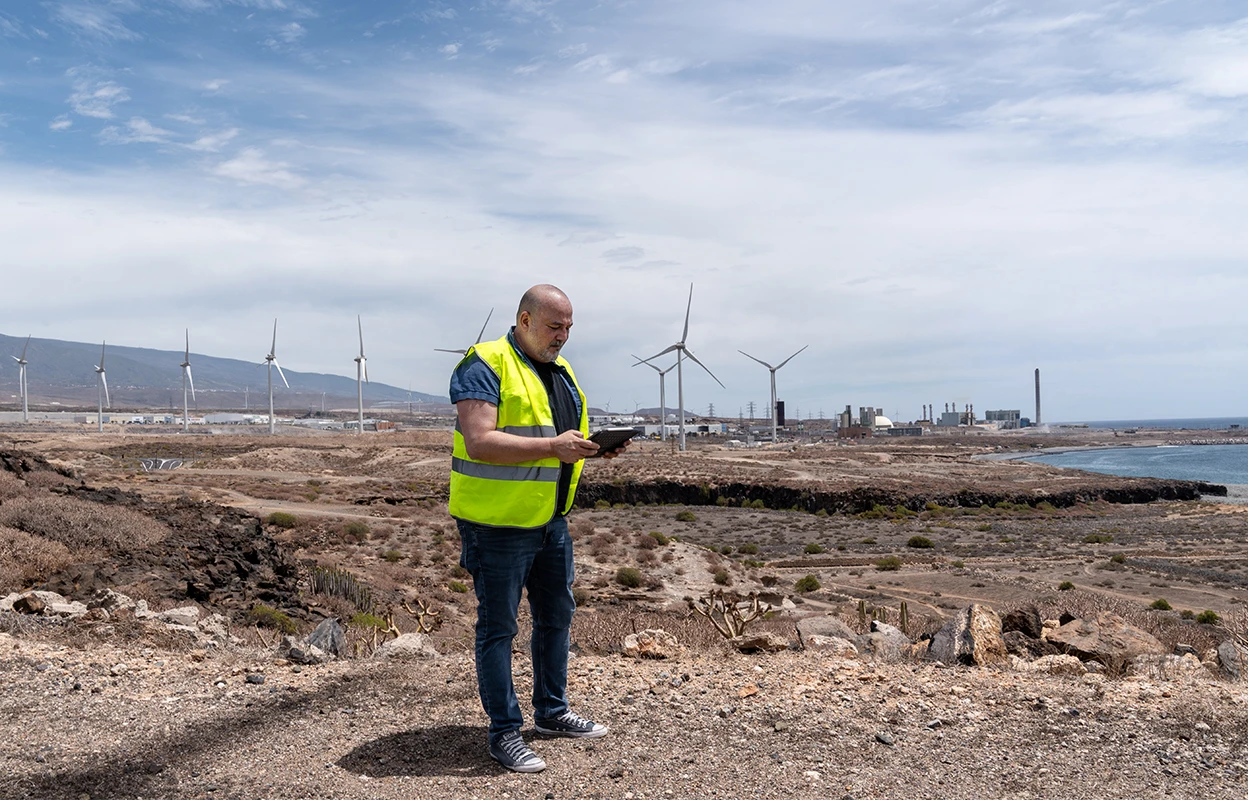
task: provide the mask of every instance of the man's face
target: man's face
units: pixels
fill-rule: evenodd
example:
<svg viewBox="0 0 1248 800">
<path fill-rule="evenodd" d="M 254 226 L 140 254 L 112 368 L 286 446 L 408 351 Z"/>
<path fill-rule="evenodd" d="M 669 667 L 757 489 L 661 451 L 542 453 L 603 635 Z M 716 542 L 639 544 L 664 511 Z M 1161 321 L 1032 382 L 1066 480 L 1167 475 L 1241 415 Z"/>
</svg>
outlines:
<svg viewBox="0 0 1248 800">
<path fill-rule="evenodd" d="M 559 355 L 562 347 L 567 341 L 573 323 L 571 303 L 564 298 L 550 299 L 533 313 L 525 312 L 521 314 L 516 327 L 516 334 L 518 342 L 527 355 L 536 361 L 546 363 L 553 362 Z"/>
</svg>

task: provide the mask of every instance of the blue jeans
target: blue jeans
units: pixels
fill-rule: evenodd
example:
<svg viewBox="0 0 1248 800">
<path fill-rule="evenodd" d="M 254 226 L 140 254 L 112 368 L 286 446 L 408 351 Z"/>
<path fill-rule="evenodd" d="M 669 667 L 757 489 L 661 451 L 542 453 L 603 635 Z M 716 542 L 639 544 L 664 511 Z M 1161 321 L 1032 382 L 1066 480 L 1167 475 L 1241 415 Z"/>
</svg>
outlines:
<svg viewBox="0 0 1248 800">
<path fill-rule="evenodd" d="M 527 589 L 533 625 L 531 644 L 534 715 L 540 720 L 556 717 L 568 709 L 566 691 L 570 628 L 575 605 L 571 588 L 574 576 L 572 543 L 565 518 L 559 516 L 540 529 L 492 528 L 457 519 L 461 540 L 461 565 L 472 575 L 478 604 L 475 645 L 475 658 L 481 703 L 490 720 L 489 734 L 491 744 L 503 733 L 521 729 L 523 720 L 515 691 L 512 672 L 512 642 L 518 631 L 517 616 L 522 589 Z"/>
</svg>

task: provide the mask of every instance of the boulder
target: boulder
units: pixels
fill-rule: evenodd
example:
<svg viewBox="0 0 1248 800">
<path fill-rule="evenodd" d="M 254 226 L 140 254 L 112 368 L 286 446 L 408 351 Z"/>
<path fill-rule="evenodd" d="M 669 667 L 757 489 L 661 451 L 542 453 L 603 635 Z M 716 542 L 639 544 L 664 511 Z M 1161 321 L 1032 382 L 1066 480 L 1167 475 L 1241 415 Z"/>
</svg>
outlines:
<svg viewBox="0 0 1248 800">
<path fill-rule="evenodd" d="M 1231 639 L 1226 639 L 1216 649 L 1216 656 L 1217 664 L 1225 674 L 1233 680 L 1243 680 L 1245 673 L 1245 669 L 1248 665 L 1248 651 Z"/>
<path fill-rule="evenodd" d="M 1096 661 L 1108 667 L 1126 666 L 1137 656 L 1144 654 L 1163 655 L 1167 649 L 1152 635 L 1127 623 L 1123 618 L 1108 612 L 1101 612 L 1095 620 L 1074 619 L 1049 632 L 1047 639 L 1064 653 L 1076 656 L 1084 661 Z"/>
<path fill-rule="evenodd" d="M 789 649 L 789 639 L 769 631 L 764 631 L 759 633 L 745 634 L 729 639 L 728 643 L 742 652 L 777 652 Z"/>
<path fill-rule="evenodd" d="M 622 652 L 625 656 L 639 658 L 664 659 L 676 656 L 683 652 L 675 636 L 661 629 L 646 629 L 639 633 L 627 635 L 624 639 Z"/>
<path fill-rule="evenodd" d="M 1005 666 L 1008 662 L 1006 646 L 1001 634 L 1001 619 L 991 608 L 973 603 L 948 621 L 930 640 L 926 659 L 947 664 L 961 664 L 971 666 Z"/>
<path fill-rule="evenodd" d="M 75 601 L 71 601 L 61 595 L 54 592 L 34 590 L 21 593 L 15 597 L 11 595 L 6 599 L 9 610 L 24 614 L 73 618 L 81 617 L 89 611 L 85 604 Z"/>
<path fill-rule="evenodd" d="M 291 636 L 287 636 L 283 639 L 280 650 L 285 658 L 294 663 L 310 665 L 321 664 L 334 660 L 334 656 Z"/>
<path fill-rule="evenodd" d="M 186 606 L 159 612 L 155 615 L 157 619 L 170 625 L 174 625 L 186 627 L 194 627 L 198 622 L 200 615 L 200 609 L 196 606 Z"/>
<path fill-rule="evenodd" d="M 798 620 L 796 625 L 803 638 L 814 636 L 834 637 L 845 640 L 853 640 L 857 634 L 839 617 L 823 615 L 821 616 L 808 616 Z"/>
<path fill-rule="evenodd" d="M 441 657 L 434 647 L 431 640 L 423 633 L 408 633 L 386 642 L 378 648 L 372 657 L 381 660 L 389 659 L 394 660 L 427 660 Z"/>
<path fill-rule="evenodd" d="M 16 613 L 34 615 L 41 615 L 49 607 L 41 600 L 32 593 L 20 596 L 13 602 L 11 607 Z"/>
<path fill-rule="evenodd" d="M 305 639 L 305 643 L 340 658 L 347 656 L 347 647 L 345 634 L 337 618 L 330 617 L 322 621 Z"/>
<path fill-rule="evenodd" d="M 91 601 L 87 604 L 89 609 L 99 608 L 111 615 L 122 609 L 133 611 L 136 607 L 135 601 L 127 595 L 116 592 L 111 589 L 106 588 L 97 592 Z"/>
<path fill-rule="evenodd" d="M 1010 655 L 1010 664 L 1016 671 L 1043 673 L 1053 675 L 1082 676 L 1088 672 L 1087 668 L 1077 657 L 1063 654 L 1045 656 L 1029 661 Z"/>
<path fill-rule="evenodd" d="M 1001 633 L 1017 632 L 1023 634 L 1031 639 L 1038 639 L 1042 637 L 1043 624 L 1038 610 L 1033 606 L 1027 606 L 1006 612 L 1001 619 Z"/>
<path fill-rule="evenodd" d="M 857 657 L 858 653 L 857 647 L 849 640 L 834 636 L 827 636 L 820 634 L 812 634 L 804 638 L 806 649 L 815 651 L 828 652 L 837 657 L 847 658 Z"/>
<path fill-rule="evenodd" d="M 1046 640 L 1038 638 L 1032 638 L 1017 630 L 1003 633 L 1002 638 L 1008 653 L 1026 659 L 1033 659 L 1058 653 L 1057 648 Z"/>
<path fill-rule="evenodd" d="M 22 596 L 22 592 L 14 592 L 0 599 L 0 612 L 11 612 L 15 601 Z"/>
<path fill-rule="evenodd" d="M 859 652 L 881 662 L 895 662 L 903 660 L 911 652 L 913 644 L 909 638 L 897 628 L 877 620 L 872 620 L 870 633 L 855 637 L 854 642 Z"/>
<path fill-rule="evenodd" d="M 1140 654 L 1133 659 L 1127 671 L 1128 676 L 1137 676 L 1157 680 L 1189 679 L 1203 673 L 1205 669 L 1199 658 L 1192 654 L 1177 655 L 1171 654 Z"/>
</svg>

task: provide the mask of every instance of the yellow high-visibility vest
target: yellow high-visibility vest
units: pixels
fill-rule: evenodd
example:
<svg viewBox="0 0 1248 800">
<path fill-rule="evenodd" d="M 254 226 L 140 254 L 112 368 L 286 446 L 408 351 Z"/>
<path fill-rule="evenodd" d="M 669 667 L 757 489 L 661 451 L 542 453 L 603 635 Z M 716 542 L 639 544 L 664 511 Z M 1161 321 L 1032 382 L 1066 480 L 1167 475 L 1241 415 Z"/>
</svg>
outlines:
<svg viewBox="0 0 1248 800">
<path fill-rule="evenodd" d="M 457 421 L 454 432 L 449 511 L 453 517 L 482 525 L 498 527 L 536 528 L 546 524 L 555 517 L 561 461 L 554 457 L 505 465 L 473 460 L 468 453 Z M 500 386 L 497 428 L 511 434 L 540 438 L 552 438 L 557 435 L 548 393 L 541 379 L 505 336 L 495 341 L 476 344 L 465 356 L 465 360 L 475 354 L 498 375 Z M 588 408 L 586 400 L 567 361 L 560 357 L 554 362 L 565 369 L 580 400 L 579 431 L 588 438 Z M 565 514 L 572 508 L 584 461 L 572 464 L 572 476 L 565 507 L 559 511 Z"/>
</svg>

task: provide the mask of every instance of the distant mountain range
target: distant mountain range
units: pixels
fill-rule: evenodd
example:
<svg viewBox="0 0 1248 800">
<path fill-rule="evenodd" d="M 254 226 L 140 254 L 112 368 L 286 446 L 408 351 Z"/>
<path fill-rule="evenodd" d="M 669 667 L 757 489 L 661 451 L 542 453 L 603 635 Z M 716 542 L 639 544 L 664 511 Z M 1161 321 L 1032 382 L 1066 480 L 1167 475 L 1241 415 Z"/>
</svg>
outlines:
<svg viewBox="0 0 1248 800">
<path fill-rule="evenodd" d="M 100 344 L 31 338 L 26 354 L 28 383 L 32 405 L 95 406 L 97 401 L 94 367 L 100 358 Z M 181 364 L 184 352 L 108 345 L 105 365 L 113 408 L 181 408 Z M 253 362 L 192 353 L 191 360 L 198 410 L 217 409 L 267 408 L 267 387 L 265 371 Z M 275 405 L 284 410 L 320 409 L 323 395 L 326 409 L 356 406 L 356 382 L 353 377 L 303 372 L 282 368 L 292 388 L 279 385 L 275 392 Z M 364 384 L 365 407 L 405 407 L 407 403 L 446 406 L 450 399 L 375 382 Z M 18 394 L 18 368 L 11 356 L 21 355 L 26 337 L 0 336 L 0 407 L 12 408 Z"/>
</svg>

